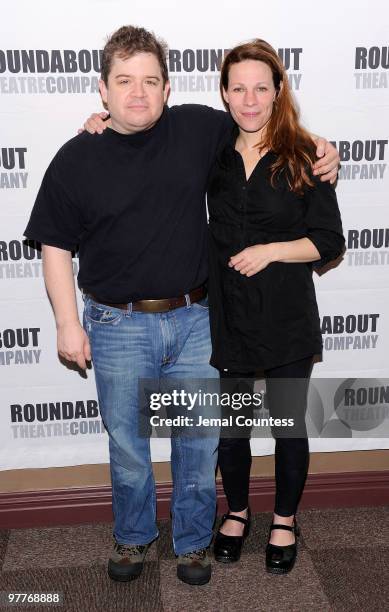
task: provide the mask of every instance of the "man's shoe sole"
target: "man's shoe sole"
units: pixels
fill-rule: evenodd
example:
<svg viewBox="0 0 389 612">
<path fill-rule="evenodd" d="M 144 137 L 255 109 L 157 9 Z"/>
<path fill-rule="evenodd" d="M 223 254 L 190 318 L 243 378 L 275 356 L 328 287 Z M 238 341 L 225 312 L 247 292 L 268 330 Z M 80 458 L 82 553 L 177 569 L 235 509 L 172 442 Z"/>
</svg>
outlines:
<svg viewBox="0 0 389 612">
<path fill-rule="evenodd" d="M 209 566 L 209 571 L 201 576 L 188 576 L 185 571 L 186 567 L 177 566 L 177 575 L 178 579 L 179 579 L 185 583 L 192 585 L 199 586 L 207 584 L 211 578 L 211 566 Z"/>
<path fill-rule="evenodd" d="M 118 567 L 117 564 L 114 564 L 109 561 L 108 566 L 108 574 L 111 579 L 117 581 L 123 582 L 127 582 L 133 580 L 137 578 L 141 575 L 143 568 L 143 563 L 138 563 L 133 565 L 129 567 L 121 566 Z"/>
</svg>

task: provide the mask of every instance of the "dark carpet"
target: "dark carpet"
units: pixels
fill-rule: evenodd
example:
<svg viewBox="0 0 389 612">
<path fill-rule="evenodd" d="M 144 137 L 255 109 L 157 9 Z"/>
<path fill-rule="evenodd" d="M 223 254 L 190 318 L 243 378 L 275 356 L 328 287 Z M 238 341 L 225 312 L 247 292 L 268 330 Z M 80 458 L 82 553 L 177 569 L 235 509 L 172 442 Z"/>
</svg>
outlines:
<svg viewBox="0 0 389 612">
<path fill-rule="evenodd" d="M 267 575 L 264 566 L 264 555 L 271 513 L 254 514 L 250 537 L 246 542 L 240 564 L 226 565 L 214 562 L 211 583 L 199 588 L 180 583 L 176 576 L 176 561 L 172 550 L 170 522 L 159 522 L 160 536 L 149 550 L 141 577 L 130 583 L 117 583 L 110 580 L 106 572 L 106 565 L 112 543 L 112 524 L 98 524 L 0 531 L 0 591 L 25 592 L 62 592 L 63 604 L 59 606 L 27 605 L 2 608 L 28 611 L 51 610 L 86 612 L 244 612 L 304 612 L 355 611 L 372 612 L 389 608 L 389 507 L 376 507 L 301 511 L 298 516 L 302 534 L 300 538 L 297 562 L 292 572 L 286 576 Z"/>
</svg>

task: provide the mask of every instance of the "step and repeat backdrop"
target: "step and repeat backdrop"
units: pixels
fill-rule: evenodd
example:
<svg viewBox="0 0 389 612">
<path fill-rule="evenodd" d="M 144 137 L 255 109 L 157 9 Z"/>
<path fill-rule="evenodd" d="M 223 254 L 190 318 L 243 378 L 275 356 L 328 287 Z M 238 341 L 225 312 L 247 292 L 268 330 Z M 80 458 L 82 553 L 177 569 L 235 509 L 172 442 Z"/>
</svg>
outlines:
<svg viewBox="0 0 389 612">
<path fill-rule="evenodd" d="M 241 7 L 230 1 L 184 3 L 173 1 L 84 0 L 53 3 L 36 0 L 3 3 L 0 25 L 0 93 L 1 115 L 0 173 L 0 469 L 61 466 L 108 462 L 107 434 L 101 421 L 92 370 L 84 377 L 60 363 L 56 350 L 56 333 L 53 315 L 45 292 L 39 246 L 24 241 L 23 233 L 45 170 L 58 148 L 74 135 L 89 114 L 102 109 L 98 91 L 100 55 L 106 36 L 123 24 L 143 25 L 165 39 L 169 45 L 169 65 L 172 93 L 168 104 L 197 103 L 222 108 L 218 92 L 220 63 L 227 49 L 240 42 L 256 37 L 267 39 L 282 56 L 305 126 L 336 144 L 342 163 L 337 189 L 348 249 L 341 264 L 315 277 L 324 341 L 323 361 L 315 365 L 312 399 L 323 426 L 322 438 L 311 439 L 311 449 L 323 451 L 388 448 L 389 379 L 389 199 L 389 46 L 388 29 L 389 7 L 382 1 L 341 3 L 329 0 L 317 11 L 308 0 L 291 4 L 281 0 L 265 3 L 249 0 Z M 152 452 L 155 462 L 169 459 L 170 445 L 167 439 L 152 439 Z M 262 455 L 273 453 L 272 439 L 253 439 L 253 454 Z M 78 259 L 74 257 L 74 275 L 78 273 Z"/>
</svg>

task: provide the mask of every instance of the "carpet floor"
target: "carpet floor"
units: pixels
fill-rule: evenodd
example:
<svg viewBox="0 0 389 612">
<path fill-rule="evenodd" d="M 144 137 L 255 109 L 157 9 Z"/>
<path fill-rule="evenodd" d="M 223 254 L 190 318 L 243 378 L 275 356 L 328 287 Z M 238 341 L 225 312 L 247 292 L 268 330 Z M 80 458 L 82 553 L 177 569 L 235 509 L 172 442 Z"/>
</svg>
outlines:
<svg viewBox="0 0 389 612">
<path fill-rule="evenodd" d="M 110 580 L 106 572 L 106 566 L 112 543 L 112 524 L 99 524 L 8 530 L 0 531 L 0 591 L 25 592 L 62 592 L 63 604 L 59 606 L 26 605 L 3 608 L 28 611 L 49 610 L 88 612 L 320 612 L 357 611 L 366 612 L 389 609 L 389 507 L 363 507 L 355 508 L 300 511 L 298 516 L 301 529 L 297 561 L 294 570 L 286 576 L 267 575 L 264 566 L 264 555 L 271 513 L 264 513 L 253 515 L 251 533 L 245 544 L 241 560 L 238 564 L 227 565 L 213 562 L 211 582 L 205 586 L 195 587 L 184 584 L 176 578 L 176 561 L 172 548 L 170 522 L 159 522 L 160 536 L 149 550 L 141 577 L 131 583 L 117 583 Z"/>
</svg>

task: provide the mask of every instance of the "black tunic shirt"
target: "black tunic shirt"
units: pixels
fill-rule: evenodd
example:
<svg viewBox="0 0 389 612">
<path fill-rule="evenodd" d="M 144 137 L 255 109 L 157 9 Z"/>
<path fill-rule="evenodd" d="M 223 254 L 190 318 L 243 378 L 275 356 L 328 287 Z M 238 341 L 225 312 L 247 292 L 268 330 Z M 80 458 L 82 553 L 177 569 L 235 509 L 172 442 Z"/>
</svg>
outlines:
<svg viewBox="0 0 389 612">
<path fill-rule="evenodd" d="M 208 192 L 210 248 L 209 281 L 211 328 L 213 350 L 211 362 L 216 368 L 240 372 L 276 367 L 321 352 L 322 346 L 319 317 L 312 275 L 312 263 L 272 263 L 255 275 L 246 277 L 228 266 L 229 258 L 248 246 L 293 240 L 308 237 L 319 251 L 321 259 L 313 265 L 319 267 L 341 255 L 344 246 L 341 221 L 334 187 L 313 177 L 315 187 L 306 189 L 301 197 L 290 190 L 283 171 L 272 188 L 269 170 L 277 155 L 270 151 L 260 160 L 247 181 L 242 156 L 234 149 L 237 133 L 235 129 L 231 141 L 219 155 L 211 173 Z"/>
<path fill-rule="evenodd" d="M 198 105 L 184 105 L 165 109 L 159 121 L 150 130 L 130 135 L 124 135 L 107 128 L 102 135 L 81 134 L 69 141 L 58 151 L 47 170 L 37 197 L 25 235 L 48 245 L 68 250 L 79 248 L 80 268 L 78 279 L 79 286 L 104 301 L 117 303 L 180 296 L 203 284 L 207 278 L 207 223 L 205 197 L 207 181 L 218 147 L 231 132 L 232 122 L 227 113 Z"/>
</svg>

